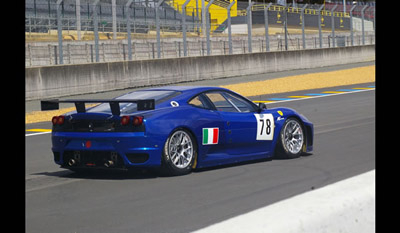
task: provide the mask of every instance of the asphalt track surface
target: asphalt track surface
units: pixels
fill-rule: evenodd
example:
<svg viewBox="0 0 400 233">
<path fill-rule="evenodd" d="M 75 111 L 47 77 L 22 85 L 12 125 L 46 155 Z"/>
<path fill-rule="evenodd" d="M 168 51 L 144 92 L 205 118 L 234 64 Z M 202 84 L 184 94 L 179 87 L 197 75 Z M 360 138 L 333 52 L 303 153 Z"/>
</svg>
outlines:
<svg viewBox="0 0 400 233">
<path fill-rule="evenodd" d="M 189 232 L 274 203 L 305 192 L 375 169 L 375 90 L 367 90 L 357 92 L 266 104 L 268 108 L 280 106 L 293 108 L 307 117 L 314 125 L 314 153 L 292 160 L 264 160 L 195 171 L 189 175 L 176 177 L 160 177 L 151 172 L 109 173 L 75 173 L 58 167 L 53 161 L 51 150 L 51 134 L 46 132 L 26 137 L 25 154 L 26 171 L 25 216 L 25 232 Z M 254 97 L 253 101 L 273 97 L 300 96 L 310 91 L 296 92 Z M 26 125 L 26 129 L 51 129 L 50 121 Z M 368 87 L 376 83 L 369 83 L 336 88 Z M 335 88 L 327 88 L 311 92 L 321 92 Z"/>
</svg>

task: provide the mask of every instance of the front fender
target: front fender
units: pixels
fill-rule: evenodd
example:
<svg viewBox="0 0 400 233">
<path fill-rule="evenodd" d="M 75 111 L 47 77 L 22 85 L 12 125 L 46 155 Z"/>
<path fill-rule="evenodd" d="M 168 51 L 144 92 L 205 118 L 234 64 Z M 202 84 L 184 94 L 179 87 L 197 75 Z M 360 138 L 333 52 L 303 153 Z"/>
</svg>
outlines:
<svg viewBox="0 0 400 233">
<path fill-rule="evenodd" d="M 274 151 L 276 145 L 279 138 L 279 135 L 284 123 L 288 118 L 293 118 L 291 117 L 298 119 L 303 125 L 305 130 L 306 140 L 306 148 L 302 151 L 305 152 L 311 152 L 313 149 L 313 142 L 314 132 L 313 123 L 310 122 L 305 116 L 290 108 L 273 108 L 269 109 L 262 111 L 266 113 L 270 113 L 274 116 L 275 126 L 275 133 L 274 138 L 275 136 L 276 140 L 274 140 L 273 149 Z"/>
</svg>

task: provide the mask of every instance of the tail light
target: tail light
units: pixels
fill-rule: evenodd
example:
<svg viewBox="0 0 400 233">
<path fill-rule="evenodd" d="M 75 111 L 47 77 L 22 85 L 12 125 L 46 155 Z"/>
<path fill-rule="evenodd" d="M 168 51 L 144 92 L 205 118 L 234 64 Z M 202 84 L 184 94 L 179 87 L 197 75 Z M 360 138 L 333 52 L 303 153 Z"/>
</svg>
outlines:
<svg viewBox="0 0 400 233">
<path fill-rule="evenodd" d="M 64 124 L 65 120 L 65 116 L 59 116 L 57 122 L 58 125 L 60 125 Z"/>
<path fill-rule="evenodd" d="M 130 116 L 122 116 L 121 121 L 121 125 L 125 125 L 124 126 L 129 124 L 130 120 Z"/>
<path fill-rule="evenodd" d="M 133 116 L 132 118 L 132 122 L 133 126 L 139 126 L 143 124 L 143 116 Z M 121 119 L 121 125 L 125 126 L 129 124 L 131 119 L 131 117 L 129 116 L 122 116 Z"/>
<path fill-rule="evenodd" d="M 52 124 L 55 125 L 57 124 L 58 120 L 58 116 L 53 116 L 52 120 Z"/>
<path fill-rule="evenodd" d="M 134 116 L 133 119 L 133 124 L 134 126 L 138 126 L 142 125 L 143 121 L 143 116 Z"/>
<path fill-rule="evenodd" d="M 61 116 L 63 115 L 59 116 L 54 116 L 52 119 L 52 124 L 55 125 L 63 125 L 65 121 L 65 116 Z"/>
</svg>

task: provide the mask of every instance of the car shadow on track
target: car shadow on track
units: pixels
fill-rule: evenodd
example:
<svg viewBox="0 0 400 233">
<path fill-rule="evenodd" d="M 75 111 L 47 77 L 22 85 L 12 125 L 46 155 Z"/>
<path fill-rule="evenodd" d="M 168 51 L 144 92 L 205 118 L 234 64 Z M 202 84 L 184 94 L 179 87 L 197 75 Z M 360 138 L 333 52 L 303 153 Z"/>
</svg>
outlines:
<svg viewBox="0 0 400 233">
<path fill-rule="evenodd" d="M 153 179 L 159 177 L 155 172 L 145 170 L 141 169 L 134 170 L 125 171 L 111 170 L 86 170 L 76 171 L 66 170 L 54 172 L 46 172 L 36 173 L 32 175 L 42 175 L 46 176 L 73 179 L 82 179 L 105 180 L 119 180 L 142 179 Z"/>
<path fill-rule="evenodd" d="M 254 164 L 265 162 L 268 162 L 274 159 L 270 158 L 265 158 L 263 159 L 259 159 L 247 161 L 240 162 L 236 163 L 220 165 L 216 166 L 202 168 L 198 168 L 193 171 L 195 173 L 200 173 L 210 171 L 224 169 L 226 168 L 239 167 Z"/>
<path fill-rule="evenodd" d="M 240 162 L 231 164 L 222 165 L 210 167 L 196 169 L 192 172 L 204 172 L 208 171 L 221 169 L 225 168 L 236 167 L 247 165 L 254 164 L 276 160 L 291 160 L 293 159 L 282 158 L 276 156 L 272 157 L 253 160 Z M 312 153 L 303 153 L 299 158 L 304 157 L 308 157 L 312 155 Z M 297 159 L 299 159 L 298 158 L 294 158 Z"/>
<path fill-rule="evenodd" d="M 47 176 L 74 179 L 82 179 L 105 180 L 121 180 L 144 179 L 153 179 L 165 177 L 174 177 L 169 175 L 164 174 L 157 169 L 131 169 L 126 171 L 114 170 L 109 170 L 104 169 L 100 170 L 81 170 L 77 171 L 65 170 L 53 172 L 43 172 L 32 174 L 33 175 L 42 175 Z M 193 170 L 192 174 L 200 174 L 204 172 L 223 169 L 226 168 L 237 167 L 271 161 L 274 160 L 292 160 L 290 159 L 286 159 L 274 157 L 275 158 L 269 158 L 253 160 L 230 164 L 216 166 L 203 168 L 198 168 Z M 312 155 L 312 153 L 305 153 L 300 157 L 308 157 Z"/>
</svg>

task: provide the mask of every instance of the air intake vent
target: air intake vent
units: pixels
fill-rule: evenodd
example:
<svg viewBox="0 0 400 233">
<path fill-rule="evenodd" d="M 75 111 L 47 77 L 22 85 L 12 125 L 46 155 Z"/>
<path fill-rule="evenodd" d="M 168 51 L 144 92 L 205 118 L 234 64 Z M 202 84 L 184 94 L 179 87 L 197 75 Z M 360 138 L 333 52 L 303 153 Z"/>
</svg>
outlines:
<svg viewBox="0 0 400 233">
<path fill-rule="evenodd" d="M 146 162 L 149 158 L 149 155 L 146 153 L 127 153 L 126 155 L 128 159 L 131 163 L 142 163 Z"/>
</svg>

